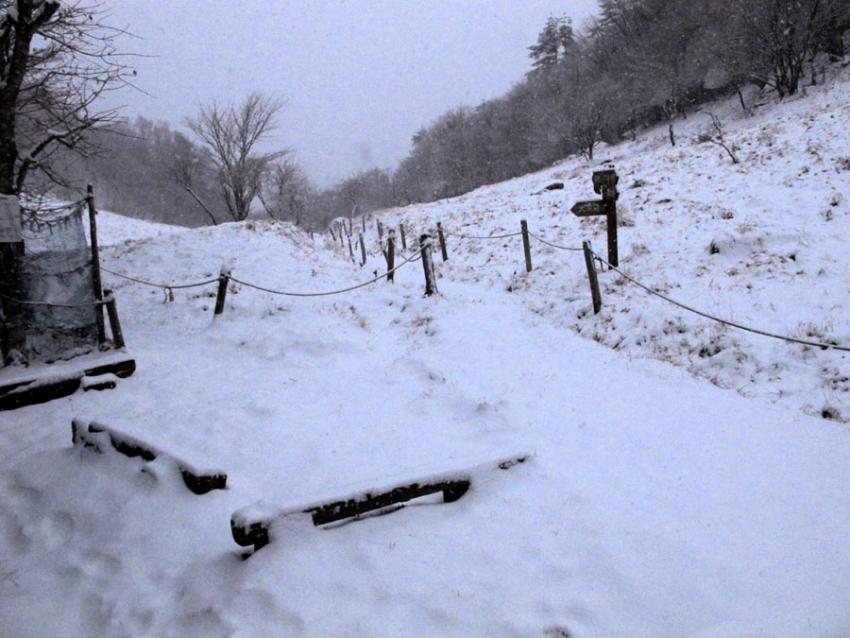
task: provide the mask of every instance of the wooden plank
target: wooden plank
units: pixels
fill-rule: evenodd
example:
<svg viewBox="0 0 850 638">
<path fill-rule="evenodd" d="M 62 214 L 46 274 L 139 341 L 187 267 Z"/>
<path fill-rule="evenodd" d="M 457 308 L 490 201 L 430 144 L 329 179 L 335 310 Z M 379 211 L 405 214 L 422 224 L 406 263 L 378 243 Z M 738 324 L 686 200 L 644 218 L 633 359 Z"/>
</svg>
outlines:
<svg viewBox="0 0 850 638">
<path fill-rule="evenodd" d="M 135 362 L 131 357 L 95 365 L 89 360 L 89 367 L 84 367 L 82 360 L 79 367 L 64 364 L 54 373 L 49 366 L 41 368 L 39 374 L 17 379 L 5 384 L 0 384 L 0 411 L 10 410 L 46 402 L 73 394 L 79 389 L 84 376 L 92 377 L 110 373 L 122 379 L 132 375 L 135 370 Z"/>
<path fill-rule="evenodd" d="M 355 519 L 371 512 L 384 513 L 395 510 L 414 499 L 429 495 L 441 493 L 444 503 L 452 503 L 464 497 L 481 471 L 506 470 L 527 460 L 529 454 L 518 454 L 463 470 L 443 472 L 382 487 L 365 490 L 337 498 L 285 508 L 279 508 L 261 503 L 242 508 L 231 515 L 231 530 L 234 541 L 240 546 L 252 547 L 255 552 L 272 541 L 272 526 L 283 520 L 293 518 L 304 518 L 309 520 L 313 526 L 320 526 L 348 519 Z"/>
<path fill-rule="evenodd" d="M 578 202 L 571 208 L 571 212 L 578 217 L 598 216 L 607 214 L 608 209 L 604 200 L 593 200 L 591 201 L 582 201 Z"/>
<path fill-rule="evenodd" d="M 147 462 L 160 458 L 171 461 L 178 469 L 186 487 L 195 494 L 202 495 L 214 490 L 226 489 L 227 474 L 219 470 L 199 469 L 191 463 L 138 438 L 98 422 L 90 422 L 75 418 L 72 422 L 72 443 L 101 453 L 105 452 L 101 442 L 105 436 L 113 448 L 118 452 L 130 458 L 138 457 Z"/>
</svg>

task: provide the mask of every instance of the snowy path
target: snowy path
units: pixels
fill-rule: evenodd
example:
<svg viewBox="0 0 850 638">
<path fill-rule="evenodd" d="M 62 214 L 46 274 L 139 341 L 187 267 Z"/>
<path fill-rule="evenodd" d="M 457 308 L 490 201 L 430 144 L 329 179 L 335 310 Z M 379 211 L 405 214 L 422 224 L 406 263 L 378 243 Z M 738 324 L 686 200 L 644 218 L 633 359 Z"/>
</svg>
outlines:
<svg viewBox="0 0 850 638">
<path fill-rule="evenodd" d="M 82 394 L 0 416 L 0 444 L 7 460 L 0 481 L 0 618 L 13 636 L 421 635 L 542 636 L 646 636 L 839 635 L 850 630 L 850 551 L 844 539 L 850 522 L 850 435 L 845 428 L 719 390 L 663 363 L 631 360 L 555 326 L 521 306 L 521 298 L 483 284 L 441 281 L 441 297 L 422 300 L 419 265 L 400 271 L 397 285 L 373 287 L 336 301 L 284 301 L 246 290 L 231 295 L 226 313 L 211 326 L 208 297 L 187 295 L 165 306 L 157 294 L 124 288 L 126 328 L 140 371 L 112 392 Z M 518 451 L 534 452 L 532 462 L 494 476 L 453 506 L 419 507 L 327 531 L 294 531 L 244 563 L 236 559 L 227 524 L 232 511 L 259 498 L 283 504 L 336 495 L 352 485 L 415 476 L 423 471 L 468 465 Z M 81 458 L 67 448 L 71 415 L 86 415 L 123 425 L 178 452 L 189 451 L 229 470 L 231 490 L 198 498 L 166 480 L 153 485 L 125 460 Z M 266 281 L 301 281 L 312 268 L 327 271 L 314 285 L 331 286 L 358 276 L 348 264 L 332 262 L 320 251 L 293 261 L 286 254 L 269 263 L 248 244 L 241 259 Z M 146 253 L 133 262 L 132 251 L 123 255 L 127 268 L 156 265 Z M 180 237 L 168 259 L 182 255 Z"/>
</svg>

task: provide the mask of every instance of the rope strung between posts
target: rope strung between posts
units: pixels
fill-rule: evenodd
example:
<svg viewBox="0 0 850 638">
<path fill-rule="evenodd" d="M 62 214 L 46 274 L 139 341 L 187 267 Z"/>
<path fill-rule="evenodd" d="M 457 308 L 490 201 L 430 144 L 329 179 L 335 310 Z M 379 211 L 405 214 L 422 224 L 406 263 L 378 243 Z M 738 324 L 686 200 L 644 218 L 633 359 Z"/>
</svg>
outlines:
<svg viewBox="0 0 850 638">
<path fill-rule="evenodd" d="M 241 285 L 272 294 L 277 295 L 296 297 L 320 297 L 341 294 L 365 287 L 385 278 L 407 264 L 413 262 L 417 261 L 417 258 L 409 258 L 394 268 L 379 275 L 374 278 L 356 285 L 342 289 L 331 291 L 313 293 L 303 292 L 295 292 L 272 289 L 243 281 L 234 277 L 230 276 L 230 280 Z"/>
<path fill-rule="evenodd" d="M 165 284 L 153 282 L 133 277 L 101 267 L 101 270 L 114 276 L 138 283 L 144 285 L 160 288 L 164 290 L 187 289 L 211 284 L 217 282 L 219 278 L 217 277 L 201 281 L 181 284 Z"/>
<path fill-rule="evenodd" d="M 460 239 L 479 240 L 499 240 L 519 236 L 523 233 L 517 232 L 499 235 L 485 236 L 466 235 L 457 233 L 447 233 L 446 237 L 455 237 Z"/>
<path fill-rule="evenodd" d="M 846 352 L 850 352 L 850 347 L 820 342 L 811 341 L 774 333 L 751 327 L 715 316 L 682 303 L 640 282 L 611 264 L 596 253 L 591 251 L 595 258 L 609 267 L 630 282 L 649 293 L 685 310 L 713 321 L 751 333 L 788 342 L 820 348 L 824 350 L 829 349 Z"/>
<path fill-rule="evenodd" d="M 85 308 L 96 307 L 106 305 L 107 300 L 97 300 L 92 302 L 76 304 L 58 303 L 43 301 L 22 300 L 2 294 L 0 294 L 0 298 L 4 299 L 11 302 L 26 306 L 44 306 L 62 308 Z"/>
<path fill-rule="evenodd" d="M 564 246 L 552 243 L 544 239 L 529 231 L 529 236 L 544 244 L 553 248 L 561 250 L 570 251 L 582 252 L 582 248 Z"/>
</svg>

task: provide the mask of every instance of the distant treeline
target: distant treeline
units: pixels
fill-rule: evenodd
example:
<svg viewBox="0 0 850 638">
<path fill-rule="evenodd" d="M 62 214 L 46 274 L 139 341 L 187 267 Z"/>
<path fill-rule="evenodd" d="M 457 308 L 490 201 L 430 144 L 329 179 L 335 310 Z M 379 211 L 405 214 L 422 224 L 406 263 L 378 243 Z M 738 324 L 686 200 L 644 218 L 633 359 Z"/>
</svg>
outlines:
<svg viewBox="0 0 850 638">
<path fill-rule="evenodd" d="M 484 184 L 497 182 L 536 170 L 578 152 L 592 159 L 595 145 L 600 141 L 615 143 L 648 126 L 669 121 L 670 142 L 676 144 L 674 120 L 698 104 L 737 92 L 747 83 L 769 88 L 783 96 L 795 94 L 805 82 L 816 82 L 820 53 L 837 57 L 844 55 L 843 33 L 850 27 L 850 3 L 846 0 L 601 0 L 599 16 L 577 33 L 567 18 L 550 18 L 529 50 L 533 65 L 528 75 L 506 95 L 473 108 L 458 108 L 447 113 L 414 136 L 412 151 L 395 172 L 393 183 L 400 201 L 425 201 L 457 195 Z"/>
<path fill-rule="evenodd" d="M 335 217 L 362 214 L 374 209 L 459 195 L 484 184 L 498 182 L 542 168 L 577 152 L 592 159 L 598 142 L 614 143 L 634 137 L 640 129 L 667 122 L 670 143 L 676 145 L 675 121 L 697 105 L 738 92 L 742 109 L 750 110 L 741 88 L 753 84 L 784 97 L 820 81 L 828 59 L 839 60 L 845 53 L 845 34 L 850 26 L 849 0 L 600 0 L 600 14 L 577 32 L 565 17 L 550 17 L 529 49 L 531 69 L 508 94 L 473 108 L 454 108 L 414 135 L 410 155 L 393 171 L 369 170 L 322 191 L 316 190 L 291 158 L 279 164 L 263 189 L 258 212 L 298 223 L 309 228 L 320 228 Z M 190 139 L 166 126 L 140 119 L 116 133 L 101 135 L 105 153 L 79 165 L 79 171 L 97 181 L 102 205 L 130 215 L 187 225 L 198 225 L 211 222 L 198 200 L 215 212 L 225 208 L 206 154 Z"/>
<path fill-rule="evenodd" d="M 63 188 L 43 180 L 35 189 L 50 190 L 55 194 L 68 199 L 79 197 L 88 182 L 94 184 L 97 208 L 114 211 L 131 217 L 192 227 L 210 224 L 210 218 L 189 192 L 187 186 L 213 210 L 223 210 L 224 204 L 213 170 L 207 170 L 209 161 L 198 145 L 185 135 L 170 128 L 168 124 L 139 117 L 135 121 L 111 125 L 108 130 L 96 130 L 89 133 L 87 148 L 94 150 L 82 157 L 72 151 L 65 151 L 60 171 L 69 187 Z"/>
</svg>

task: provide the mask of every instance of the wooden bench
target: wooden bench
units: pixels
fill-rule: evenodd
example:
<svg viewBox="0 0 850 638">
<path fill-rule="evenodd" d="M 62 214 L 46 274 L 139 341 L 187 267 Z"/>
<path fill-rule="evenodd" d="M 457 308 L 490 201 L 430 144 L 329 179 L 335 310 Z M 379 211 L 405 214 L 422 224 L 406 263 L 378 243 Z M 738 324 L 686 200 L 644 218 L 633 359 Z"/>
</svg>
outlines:
<svg viewBox="0 0 850 638">
<path fill-rule="evenodd" d="M 226 489 L 227 474 L 218 470 L 200 469 L 184 459 L 179 458 L 135 437 L 110 426 L 97 422 L 74 419 L 72 423 L 72 444 L 100 453 L 106 452 L 106 447 L 110 446 L 119 453 L 131 458 L 138 457 L 148 462 L 158 459 L 168 460 L 178 469 L 186 487 L 195 494 L 202 495 L 214 490 Z"/>
<path fill-rule="evenodd" d="M 447 471 L 378 488 L 355 492 L 342 497 L 309 503 L 293 507 L 281 508 L 259 502 L 236 511 L 231 517 L 231 529 L 234 540 L 240 546 L 253 548 L 251 553 L 256 552 L 272 540 L 274 527 L 287 521 L 308 520 L 316 527 L 348 519 L 356 519 L 370 512 L 385 513 L 397 510 L 413 499 L 435 494 L 442 494 L 442 503 L 456 502 L 466 494 L 479 475 L 495 470 L 506 470 L 527 460 L 530 455 L 522 454 L 493 461 L 462 470 Z"/>
<path fill-rule="evenodd" d="M 65 362 L 18 369 L 0 369 L 0 411 L 42 403 L 73 394 L 83 385 L 84 377 L 93 378 L 104 375 L 113 375 L 119 378 L 131 377 L 136 368 L 135 360 L 122 351 L 106 355 L 84 356 Z M 100 384 L 93 381 L 85 385 L 92 389 L 100 387 L 114 387 L 114 383 L 110 384 Z"/>
</svg>

